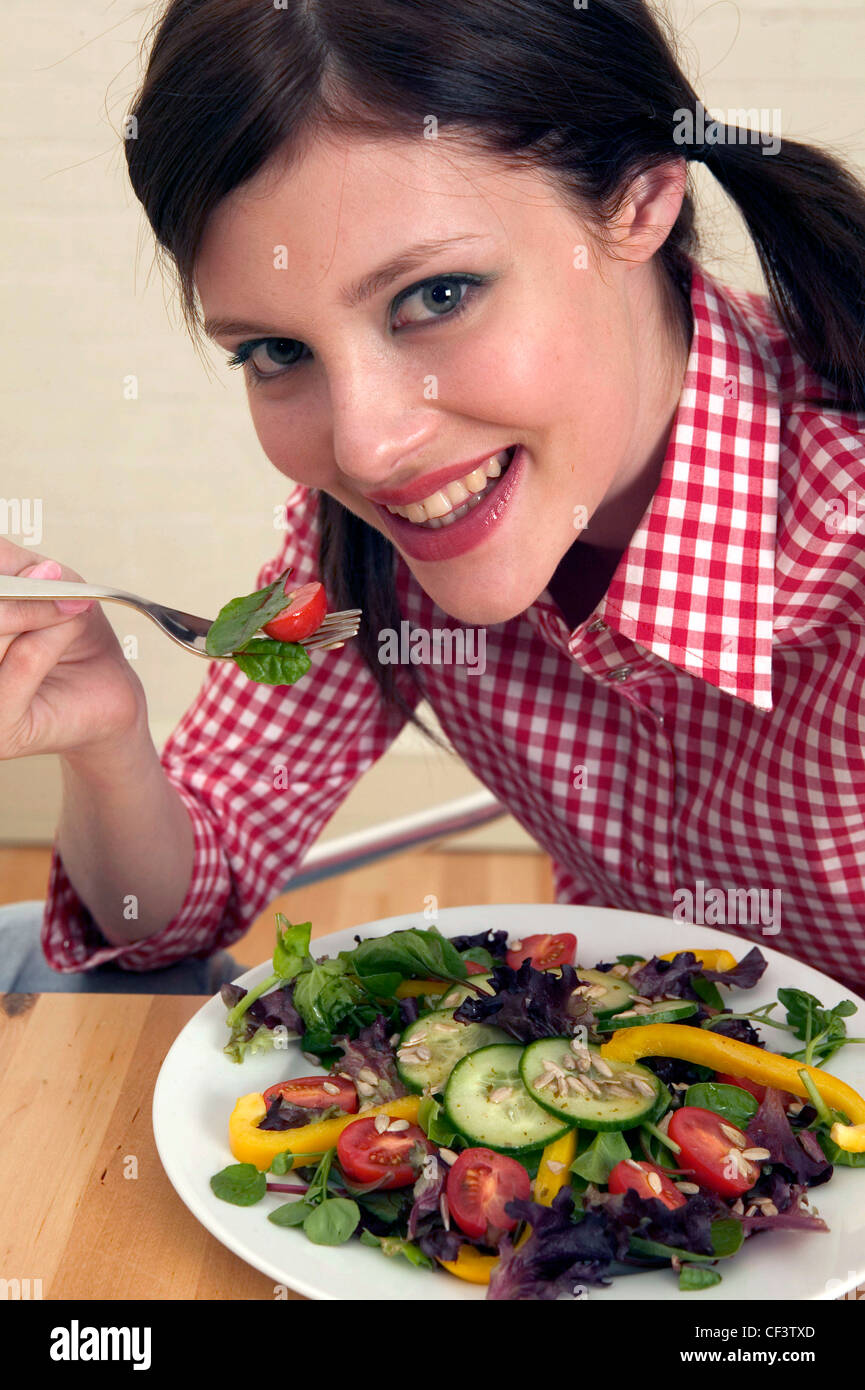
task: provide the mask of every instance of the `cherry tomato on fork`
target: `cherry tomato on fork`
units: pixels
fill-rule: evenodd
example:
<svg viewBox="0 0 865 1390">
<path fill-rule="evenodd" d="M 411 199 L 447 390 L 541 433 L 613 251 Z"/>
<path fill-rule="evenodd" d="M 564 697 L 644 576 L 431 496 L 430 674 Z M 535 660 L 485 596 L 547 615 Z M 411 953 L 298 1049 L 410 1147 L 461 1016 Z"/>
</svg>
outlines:
<svg viewBox="0 0 865 1390">
<path fill-rule="evenodd" d="M 321 624 L 327 612 L 327 601 L 324 587 L 320 582 L 306 584 L 286 594 L 287 607 L 261 630 L 275 640 L 290 642 L 301 642 L 315 632 Z"/>
<path fill-rule="evenodd" d="M 349 1114 L 358 1111 L 358 1094 L 353 1082 L 335 1075 L 321 1075 L 290 1079 L 267 1088 L 263 1093 L 263 1099 L 268 1107 L 277 1095 L 287 1103 L 304 1108 L 323 1109 L 336 1105 Z M 324 1090 L 324 1083 L 338 1090 Z"/>
<path fill-rule="evenodd" d="M 576 958 L 577 938 L 568 932 L 554 935 L 533 935 L 523 938 L 514 949 L 508 951 L 506 959 L 509 966 L 516 971 L 527 958 L 535 969 L 542 970 L 560 967 L 565 964 L 573 964 Z"/>
</svg>

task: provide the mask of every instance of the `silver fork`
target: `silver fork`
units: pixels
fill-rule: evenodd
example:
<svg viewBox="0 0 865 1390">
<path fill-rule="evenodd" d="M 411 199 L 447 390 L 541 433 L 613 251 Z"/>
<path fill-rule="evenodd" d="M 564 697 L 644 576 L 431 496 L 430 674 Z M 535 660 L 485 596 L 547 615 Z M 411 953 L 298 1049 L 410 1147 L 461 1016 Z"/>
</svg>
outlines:
<svg viewBox="0 0 865 1390">
<path fill-rule="evenodd" d="M 31 599 L 52 600 L 60 598 L 93 598 L 121 603 L 143 613 L 180 646 L 207 660 L 231 660 L 230 656 L 213 658 L 205 651 L 205 639 L 213 621 L 148 600 L 119 589 L 80 582 L 0 575 L 0 599 Z M 329 613 L 315 632 L 301 643 L 306 650 L 325 650 L 339 646 L 357 635 L 362 610 L 356 609 Z"/>
</svg>

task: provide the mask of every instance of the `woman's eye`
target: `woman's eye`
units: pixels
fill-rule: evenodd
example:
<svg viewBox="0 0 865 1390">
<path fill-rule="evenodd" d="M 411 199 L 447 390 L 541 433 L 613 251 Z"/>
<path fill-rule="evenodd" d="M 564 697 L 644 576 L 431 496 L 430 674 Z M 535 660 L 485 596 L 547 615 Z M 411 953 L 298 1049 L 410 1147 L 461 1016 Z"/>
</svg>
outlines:
<svg viewBox="0 0 865 1390">
<path fill-rule="evenodd" d="M 475 289 L 481 282 L 481 277 L 465 276 L 443 276 L 430 280 L 408 292 L 398 303 L 399 315 L 394 321 L 393 327 L 399 327 L 406 323 L 428 322 L 431 318 L 453 316 L 466 306 Z"/>
<path fill-rule="evenodd" d="M 230 359 L 228 365 L 232 367 L 238 367 L 250 362 L 255 377 L 259 379 L 278 376 L 288 368 L 292 367 L 301 358 L 305 346 L 297 340 L 273 338 L 241 345 Z"/>
</svg>

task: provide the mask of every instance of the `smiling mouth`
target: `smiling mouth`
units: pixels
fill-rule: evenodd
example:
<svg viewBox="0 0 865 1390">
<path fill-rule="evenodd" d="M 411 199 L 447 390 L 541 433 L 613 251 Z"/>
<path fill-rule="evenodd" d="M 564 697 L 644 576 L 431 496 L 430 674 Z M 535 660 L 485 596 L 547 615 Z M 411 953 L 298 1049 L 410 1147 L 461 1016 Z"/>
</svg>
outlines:
<svg viewBox="0 0 865 1390">
<path fill-rule="evenodd" d="M 463 477 L 452 482 L 422 501 L 402 506 L 387 506 L 388 511 L 423 529 L 435 529 L 451 525 L 466 515 L 493 491 L 507 471 L 518 446 L 514 445 L 488 459 L 485 463 Z"/>
</svg>

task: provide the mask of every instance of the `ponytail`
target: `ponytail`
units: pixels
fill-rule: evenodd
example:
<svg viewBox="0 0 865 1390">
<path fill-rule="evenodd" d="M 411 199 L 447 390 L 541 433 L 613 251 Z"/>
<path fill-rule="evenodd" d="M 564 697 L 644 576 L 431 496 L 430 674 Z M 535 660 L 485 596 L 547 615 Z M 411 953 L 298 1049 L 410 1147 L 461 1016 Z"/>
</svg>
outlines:
<svg viewBox="0 0 865 1390">
<path fill-rule="evenodd" d="M 706 147 L 700 155 L 740 210 L 755 245 L 769 292 L 782 326 L 808 364 L 838 389 L 839 397 L 834 405 L 865 413 L 865 190 L 834 156 L 807 145 L 784 139 L 777 153 L 765 153 L 760 143 L 727 141 Z"/>
</svg>

